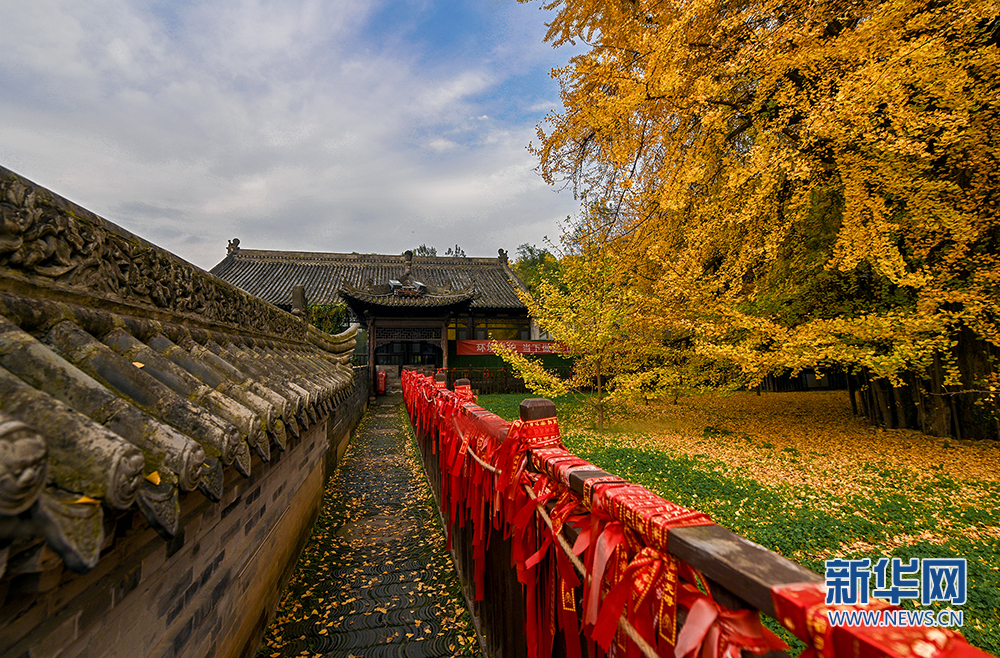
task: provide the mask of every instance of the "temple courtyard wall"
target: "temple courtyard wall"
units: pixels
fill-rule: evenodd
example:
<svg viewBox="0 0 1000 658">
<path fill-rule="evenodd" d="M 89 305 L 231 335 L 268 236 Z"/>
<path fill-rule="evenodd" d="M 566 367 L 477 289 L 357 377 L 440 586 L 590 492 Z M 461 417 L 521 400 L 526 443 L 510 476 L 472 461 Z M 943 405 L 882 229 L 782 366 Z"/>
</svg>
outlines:
<svg viewBox="0 0 1000 658">
<path fill-rule="evenodd" d="M 358 326 L 334 335 L 251 295 L 15 173 L 0 167 L 0 658 L 233 657 L 253 655 L 317 515 L 326 481 L 369 402 L 370 369 L 352 366 Z"/>
<path fill-rule="evenodd" d="M 112 544 L 92 571 L 81 575 L 70 572 L 52 552 L 42 548 L 33 558 L 35 564 L 8 564 L 7 574 L 0 582 L 0 619 L 8 620 L 0 629 L 0 655 L 6 657 L 61 658 L 158 656 L 229 657 L 253 655 L 277 605 L 280 593 L 308 536 L 322 500 L 325 478 L 345 451 L 350 435 L 367 406 L 367 371 L 361 367 L 353 394 L 297 439 L 290 438 L 286 452 L 272 451 L 270 463 L 255 459 L 250 479 L 239 476 L 231 466 L 225 476 L 227 485 L 218 504 L 196 490 L 182 496 L 180 530 L 170 541 L 160 536 L 138 511 L 110 520 L 105 542 Z"/>
</svg>

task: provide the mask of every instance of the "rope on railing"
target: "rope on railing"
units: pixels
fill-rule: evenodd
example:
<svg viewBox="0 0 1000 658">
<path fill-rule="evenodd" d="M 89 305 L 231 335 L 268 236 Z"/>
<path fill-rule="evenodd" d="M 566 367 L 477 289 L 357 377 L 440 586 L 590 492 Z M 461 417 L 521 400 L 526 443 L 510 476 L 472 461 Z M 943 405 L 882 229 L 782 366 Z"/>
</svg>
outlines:
<svg viewBox="0 0 1000 658">
<path fill-rule="evenodd" d="M 478 464 L 491 473 L 495 474 L 499 472 L 496 468 L 479 458 L 472 449 L 468 449 L 468 453 Z M 459 428 L 458 430 L 457 423 L 455 428 L 459 435 L 464 439 L 464 435 Z"/>
<path fill-rule="evenodd" d="M 556 533 L 551 518 L 547 513 L 543 506 L 539 505 L 537 509 L 548 528 L 579 574 L 586 580 L 593 581 L 591 576 L 575 554 L 561 533 Z M 658 658 L 656 651 L 638 632 L 625 618 L 623 614 L 619 619 L 618 625 L 637 646 L 646 658 Z M 498 469 L 481 459 L 470 447 L 467 452 L 473 459 L 477 463 L 489 472 L 494 474 L 498 473 Z M 466 437 L 459 427 L 456 421 L 452 418 L 452 426 L 464 443 Z M 538 499 L 530 486 L 522 483 L 522 487 L 533 501 Z"/>
</svg>

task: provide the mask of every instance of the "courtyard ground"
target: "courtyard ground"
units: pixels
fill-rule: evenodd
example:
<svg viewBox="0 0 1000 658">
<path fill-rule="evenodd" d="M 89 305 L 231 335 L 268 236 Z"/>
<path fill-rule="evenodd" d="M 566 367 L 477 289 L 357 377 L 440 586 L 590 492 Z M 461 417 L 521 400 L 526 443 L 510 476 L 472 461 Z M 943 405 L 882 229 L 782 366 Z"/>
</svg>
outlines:
<svg viewBox="0 0 1000 658">
<path fill-rule="evenodd" d="M 390 396 L 371 406 L 361 422 L 340 465 L 328 483 L 320 515 L 283 596 L 276 618 L 268 629 L 256 658 L 378 658 L 382 657 L 439 658 L 479 655 L 477 638 L 449 555 L 400 396 Z"/>
</svg>

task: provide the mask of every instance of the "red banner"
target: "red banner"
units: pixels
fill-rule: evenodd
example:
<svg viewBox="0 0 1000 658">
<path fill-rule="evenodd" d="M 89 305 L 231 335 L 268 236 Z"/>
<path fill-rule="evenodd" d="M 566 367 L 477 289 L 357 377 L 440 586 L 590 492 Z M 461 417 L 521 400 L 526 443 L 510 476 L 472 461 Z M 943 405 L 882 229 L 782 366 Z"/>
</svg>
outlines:
<svg viewBox="0 0 1000 658">
<path fill-rule="evenodd" d="M 525 355 L 542 355 L 549 354 L 562 355 L 566 352 L 564 346 L 559 343 L 551 341 L 498 341 L 519 353 Z M 457 345 L 457 355 L 486 355 L 493 354 L 490 345 L 493 341 L 487 340 L 458 340 Z"/>
</svg>

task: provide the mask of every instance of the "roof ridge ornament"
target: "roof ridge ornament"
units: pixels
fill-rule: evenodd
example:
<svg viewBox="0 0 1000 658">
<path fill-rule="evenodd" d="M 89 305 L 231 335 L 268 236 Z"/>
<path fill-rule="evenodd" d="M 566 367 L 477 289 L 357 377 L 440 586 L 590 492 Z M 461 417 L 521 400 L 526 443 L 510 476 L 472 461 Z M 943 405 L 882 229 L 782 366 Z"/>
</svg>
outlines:
<svg viewBox="0 0 1000 658">
<path fill-rule="evenodd" d="M 508 265 L 508 252 L 501 248 L 498 251 L 498 261 L 503 265 Z"/>
<path fill-rule="evenodd" d="M 22 513 L 32 506 L 42 492 L 48 473 L 48 450 L 44 439 L 30 427 L 13 417 L 0 412 L 0 514 L 11 516 Z"/>
<path fill-rule="evenodd" d="M 227 250 L 227 255 L 234 255 L 240 251 L 240 242 L 239 238 L 234 238 L 228 241 Z"/>
</svg>

